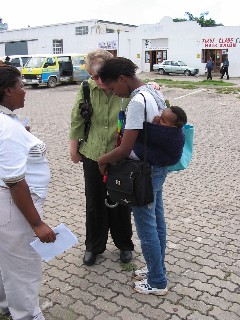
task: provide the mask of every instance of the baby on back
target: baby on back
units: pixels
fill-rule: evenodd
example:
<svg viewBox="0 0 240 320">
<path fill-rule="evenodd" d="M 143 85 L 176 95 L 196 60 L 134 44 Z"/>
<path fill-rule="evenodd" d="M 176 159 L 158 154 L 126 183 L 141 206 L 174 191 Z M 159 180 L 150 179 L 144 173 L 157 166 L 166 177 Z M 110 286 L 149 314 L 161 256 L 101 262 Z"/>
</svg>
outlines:
<svg viewBox="0 0 240 320">
<path fill-rule="evenodd" d="M 182 128 L 187 122 L 187 116 L 184 110 L 181 108 L 177 106 L 172 106 L 168 108 L 167 108 L 162 111 L 161 115 L 157 116 L 155 116 L 152 122 L 152 123 L 170 127 Z"/>
<path fill-rule="evenodd" d="M 182 128 L 187 122 L 187 116 L 184 110 L 177 106 L 170 106 L 162 111 L 161 115 L 154 117 L 152 123 L 147 123 L 147 160 L 150 164 L 154 165 L 165 166 L 169 166 L 173 165 L 177 163 L 181 157 L 185 140 L 184 134 Z M 134 146 L 133 150 L 135 154 L 139 159 L 143 159 L 144 155 L 144 129 L 139 134 L 138 138 Z"/>
</svg>

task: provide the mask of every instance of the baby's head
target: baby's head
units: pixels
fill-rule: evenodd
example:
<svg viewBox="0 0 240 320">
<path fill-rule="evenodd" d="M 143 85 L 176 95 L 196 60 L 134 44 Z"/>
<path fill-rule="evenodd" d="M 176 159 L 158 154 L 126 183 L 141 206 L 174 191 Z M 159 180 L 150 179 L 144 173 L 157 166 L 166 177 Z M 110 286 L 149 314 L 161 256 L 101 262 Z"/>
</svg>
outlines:
<svg viewBox="0 0 240 320">
<path fill-rule="evenodd" d="M 158 122 L 161 125 L 173 127 L 182 128 L 187 122 L 187 116 L 184 110 L 181 108 L 177 106 L 172 106 L 163 110 Z M 157 122 L 155 121 L 154 121 L 155 123 Z"/>
</svg>

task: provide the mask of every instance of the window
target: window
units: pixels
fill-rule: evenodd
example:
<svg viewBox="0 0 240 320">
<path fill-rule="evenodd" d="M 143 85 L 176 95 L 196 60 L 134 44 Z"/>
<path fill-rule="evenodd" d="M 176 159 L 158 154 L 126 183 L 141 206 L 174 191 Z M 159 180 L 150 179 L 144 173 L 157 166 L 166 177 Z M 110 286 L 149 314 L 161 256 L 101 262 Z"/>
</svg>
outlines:
<svg viewBox="0 0 240 320">
<path fill-rule="evenodd" d="M 167 59 L 167 50 L 163 50 L 162 53 L 162 59 L 165 60 Z"/>
<path fill-rule="evenodd" d="M 106 33 L 114 33 L 115 32 L 114 29 L 112 29 L 106 28 Z"/>
<path fill-rule="evenodd" d="M 30 68 L 41 68 L 42 65 L 45 59 L 44 57 L 33 57 L 26 63 L 25 67 Z"/>
<path fill-rule="evenodd" d="M 145 51 L 145 63 L 149 63 L 150 61 L 150 51 Z"/>
<path fill-rule="evenodd" d="M 11 64 L 16 67 L 21 67 L 20 58 L 15 58 L 11 60 Z"/>
<path fill-rule="evenodd" d="M 76 27 L 75 31 L 76 29 L 76 35 L 84 35 L 88 34 L 88 26 L 82 26 L 80 27 Z"/>
<path fill-rule="evenodd" d="M 22 61 L 23 65 L 24 66 L 30 58 L 31 57 L 22 57 Z"/>
<path fill-rule="evenodd" d="M 63 42 L 62 38 L 61 40 L 54 39 L 56 40 L 53 40 L 53 53 L 55 54 L 59 54 L 63 53 Z"/>
<path fill-rule="evenodd" d="M 54 57 L 50 57 L 48 58 L 47 58 L 45 63 L 43 67 L 46 68 L 50 66 L 56 66 L 56 59 Z"/>
</svg>

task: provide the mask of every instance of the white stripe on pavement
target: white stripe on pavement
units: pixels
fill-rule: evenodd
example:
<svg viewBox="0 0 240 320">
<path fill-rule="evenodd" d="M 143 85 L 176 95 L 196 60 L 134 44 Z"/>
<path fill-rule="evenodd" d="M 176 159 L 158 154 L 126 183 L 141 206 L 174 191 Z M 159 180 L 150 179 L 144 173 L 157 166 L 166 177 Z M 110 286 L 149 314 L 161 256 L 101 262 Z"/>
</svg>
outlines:
<svg viewBox="0 0 240 320">
<path fill-rule="evenodd" d="M 175 100 L 178 99 L 183 98 L 190 95 L 195 94 L 202 91 L 205 91 L 205 89 L 200 89 L 200 90 L 193 92 L 187 94 L 179 97 L 174 98 Z"/>
</svg>

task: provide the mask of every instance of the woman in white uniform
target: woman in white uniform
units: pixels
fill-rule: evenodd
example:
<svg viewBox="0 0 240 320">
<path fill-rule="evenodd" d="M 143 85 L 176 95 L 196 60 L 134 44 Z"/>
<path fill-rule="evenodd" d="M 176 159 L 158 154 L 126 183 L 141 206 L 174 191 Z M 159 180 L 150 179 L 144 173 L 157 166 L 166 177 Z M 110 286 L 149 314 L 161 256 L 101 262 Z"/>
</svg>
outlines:
<svg viewBox="0 0 240 320">
<path fill-rule="evenodd" d="M 46 145 L 26 129 L 14 111 L 24 107 L 25 92 L 20 71 L 12 66 L 1 64 L 0 69 L 0 205 L 0 319 L 27 320 L 45 320 L 39 305 L 39 294 L 42 274 L 41 257 L 31 248 L 30 243 L 37 237 L 43 242 L 55 242 L 56 234 L 47 224 L 42 221 L 42 210 L 44 199 L 46 198 L 48 185 L 50 178 L 50 173 L 46 156 Z"/>
</svg>

